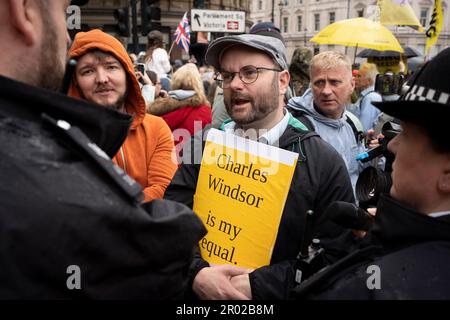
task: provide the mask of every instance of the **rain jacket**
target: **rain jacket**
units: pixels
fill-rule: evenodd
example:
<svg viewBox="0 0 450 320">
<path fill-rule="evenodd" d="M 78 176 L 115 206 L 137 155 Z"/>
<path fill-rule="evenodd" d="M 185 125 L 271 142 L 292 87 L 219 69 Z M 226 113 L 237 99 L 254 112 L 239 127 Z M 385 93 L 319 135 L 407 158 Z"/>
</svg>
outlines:
<svg viewBox="0 0 450 320">
<path fill-rule="evenodd" d="M 450 215 L 434 218 L 417 212 L 388 196 L 382 196 L 377 206 L 377 213 L 372 233 L 372 245 L 356 251 L 312 277 L 307 281 L 295 288 L 294 296 L 299 299 L 339 299 L 352 300 L 356 299 L 373 300 L 396 299 L 400 300 L 411 299 L 417 300 L 432 299 L 450 299 L 450 275 L 449 271 L 450 257 Z"/>
<path fill-rule="evenodd" d="M 311 89 L 308 89 L 303 96 L 290 99 L 288 103 L 288 109 L 299 110 L 304 112 L 306 116 L 312 123 L 316 132 L 320 135 L 320 137 L 333 146 L 341 156 L 344 161 L 349 173 L 353 188 L 355 189 L 357 179 L 363 168 L 362 164 L 356 160 L 357 155 L 365 151 L 363 144 L 357 141 L 353 130 L 351 126 L 346 120 L 347 115 L 345 114 L 339 119 L 330 119 L 319 113 L 314 106 L 313 97 Z"/>
<path fill-rule="evenodd" d="M 144 201 L 150 201 L 157 198 L 162 198 L 165 190 L 176 171 L 176 162 L 171 131 L 163 120 L 158 117 L 146 114 L 146 105 L 141 93 L 139 84 L 134 74 L 134 69 L 131 61 L 121 43 L 111 36 L 99 30 L 93 30 L 88 32 L 81 32 L 77 34 L 69 53 L 71 58 L 79 58 L 89 51 L 97 49 L 112 55 L 120 61 L 128 76 L 128 94 L 125 106 L 126 112 L 134 117 L 126 140 L 112 160 L 143 187 L 145 196 Z M 76 85 L 72 82 L 69 92 L 69 96 L 82 98 Z"/>
<path fill-rule="evenodd" d="M 250 273 L 250 282 L 253 299 L 287 299 L 294 284 L 295 273 L 294 268 L 296 258 L 304 241 L 310 244 L 312 238 L 318 238 L 325 249 L 327 260 L 333 261 L 353 250 L 352 246 L 356 244 L 350 232 L 340 227 L 329 220 L 323 214 L 325 209 L 333 201 L 339 201 L 354 202 L 350 181 L 344 163 L 335 150 L 325 142 L 314 132 L 308 132 L 305 126 L 290 115 L 289 124 L 279 140 L 279 148 L 300 153 L 286 201 L 271 259 L 270 265 L 259 268 Z M 200 168 L 199 163 L 204 145 L 201 132 L 195 135 L 190 144 L 186 144 L 184 151 L 184 162 L 175 175 L 165 194 L 165 198 L 181 202 L 192 208 L 194 195 Z M 190 268 L 190 281 L 192 282 L 198 272 L 209 264 L 198 254 Z M 314 216 L 311 229 L 305 230 L 306 211 L 313 210 Z"/>
<path fill-rule="evenodd" d="M 131 120 L 129 115 L 35 87 L 0 76 L 0 226 L 0 299 L 66 299 L 70 298 L 113 299 L 168 299 L 179 298 L 185 292 L 187 271 L 191 261 L 193 247 L 205 233 L 203 225 L 191 210 L 180 204 L 159 199 L 139 206 L 143 195 L 140 186 L 111 162 L 109 157 L 115 154 L 126 137 Z"/>
</svg>

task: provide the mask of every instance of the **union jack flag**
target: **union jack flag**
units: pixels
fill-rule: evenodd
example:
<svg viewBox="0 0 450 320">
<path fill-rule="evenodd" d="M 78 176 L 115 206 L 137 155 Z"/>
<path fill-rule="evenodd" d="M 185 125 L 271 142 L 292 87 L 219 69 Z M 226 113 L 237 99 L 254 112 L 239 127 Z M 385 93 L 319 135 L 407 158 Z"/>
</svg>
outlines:
<svg viewBox="0 0 450 320">
<path fill-rule="evenodd" d="M 186 12 L 183 17 L 178 26 L 175 33 L 174 34 L 174 40 L 179 47 L 182 48 L 189 54 L 190 40 L 190 28 L 189 21 L 187 17 L 187 12 Z"/>
</svg>

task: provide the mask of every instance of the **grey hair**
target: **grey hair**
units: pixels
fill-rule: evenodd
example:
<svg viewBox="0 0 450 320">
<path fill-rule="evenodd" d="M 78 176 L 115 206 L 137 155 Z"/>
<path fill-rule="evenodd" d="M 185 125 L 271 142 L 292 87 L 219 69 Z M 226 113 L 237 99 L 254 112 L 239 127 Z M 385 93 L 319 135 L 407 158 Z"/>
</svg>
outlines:
<svg viewBox="0 0 450 320">
<path fill-rule="evenodd" d="M 322 69 L 327 70 L 336 68 L 342 66 L 349 71 L 348 72 L 349 77 L 351 77 L 352 68 L 350 58 L 343 54 L 339 52 L 331 51 L 325 51 L 316 55 L 311 59 L 310 66 L 310 77 L 313 69 Z"/>
</svg>

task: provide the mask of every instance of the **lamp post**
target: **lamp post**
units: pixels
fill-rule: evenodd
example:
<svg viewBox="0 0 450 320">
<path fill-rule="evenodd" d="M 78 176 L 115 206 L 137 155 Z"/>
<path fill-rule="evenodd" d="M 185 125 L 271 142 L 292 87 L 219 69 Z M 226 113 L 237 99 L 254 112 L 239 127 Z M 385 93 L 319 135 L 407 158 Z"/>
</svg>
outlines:
<svg viewBox="0 0 450 320">
<path fill-rule="evenodd" d="M 280 11 L 280 21 L 279 25 L 280 27 L 280 31 L 283 32 L 282 29 L 282 12 L 284 4 L 283 0 L 280 0 L 280 2 L 278 4 Z"/>
<path fill-rule="evenodd" d="M 271 15 L 271 22 L 274 23 L 274 12 L 275 0 L 272 0 Z"/>
<path fill-rule="evenodd" d="M 306 47 L 307 34 L 307 30 L 305 27 L 304 29 L 304 47 Z"/>
</svg>

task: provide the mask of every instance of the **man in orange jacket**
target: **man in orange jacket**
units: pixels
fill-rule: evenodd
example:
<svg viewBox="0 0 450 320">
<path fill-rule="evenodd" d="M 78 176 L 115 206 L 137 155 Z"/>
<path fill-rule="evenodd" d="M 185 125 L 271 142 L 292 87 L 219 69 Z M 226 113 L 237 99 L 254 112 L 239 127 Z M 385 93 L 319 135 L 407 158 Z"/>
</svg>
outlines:
<svg viewBox="0 0 450 320">
<path fill-rule="evenodd" d="M 125 49 L 117 39 L 99 30 L 78 33 L 70 50 L 69 55 L 78 62 L 69 92 L 70 96 L 77 97 L 133 115 L 133 120 L 126 140 L 112 160 L 143 187 L 145 196 L 144 201 L 149 201 L 162 197 L 175 172 L 177 167 L 174 155 L 174 146 L 171 132 L 163 119 L 147 114 L 145 102 L 135 75 L 133 65 Z"/>
</svg>

